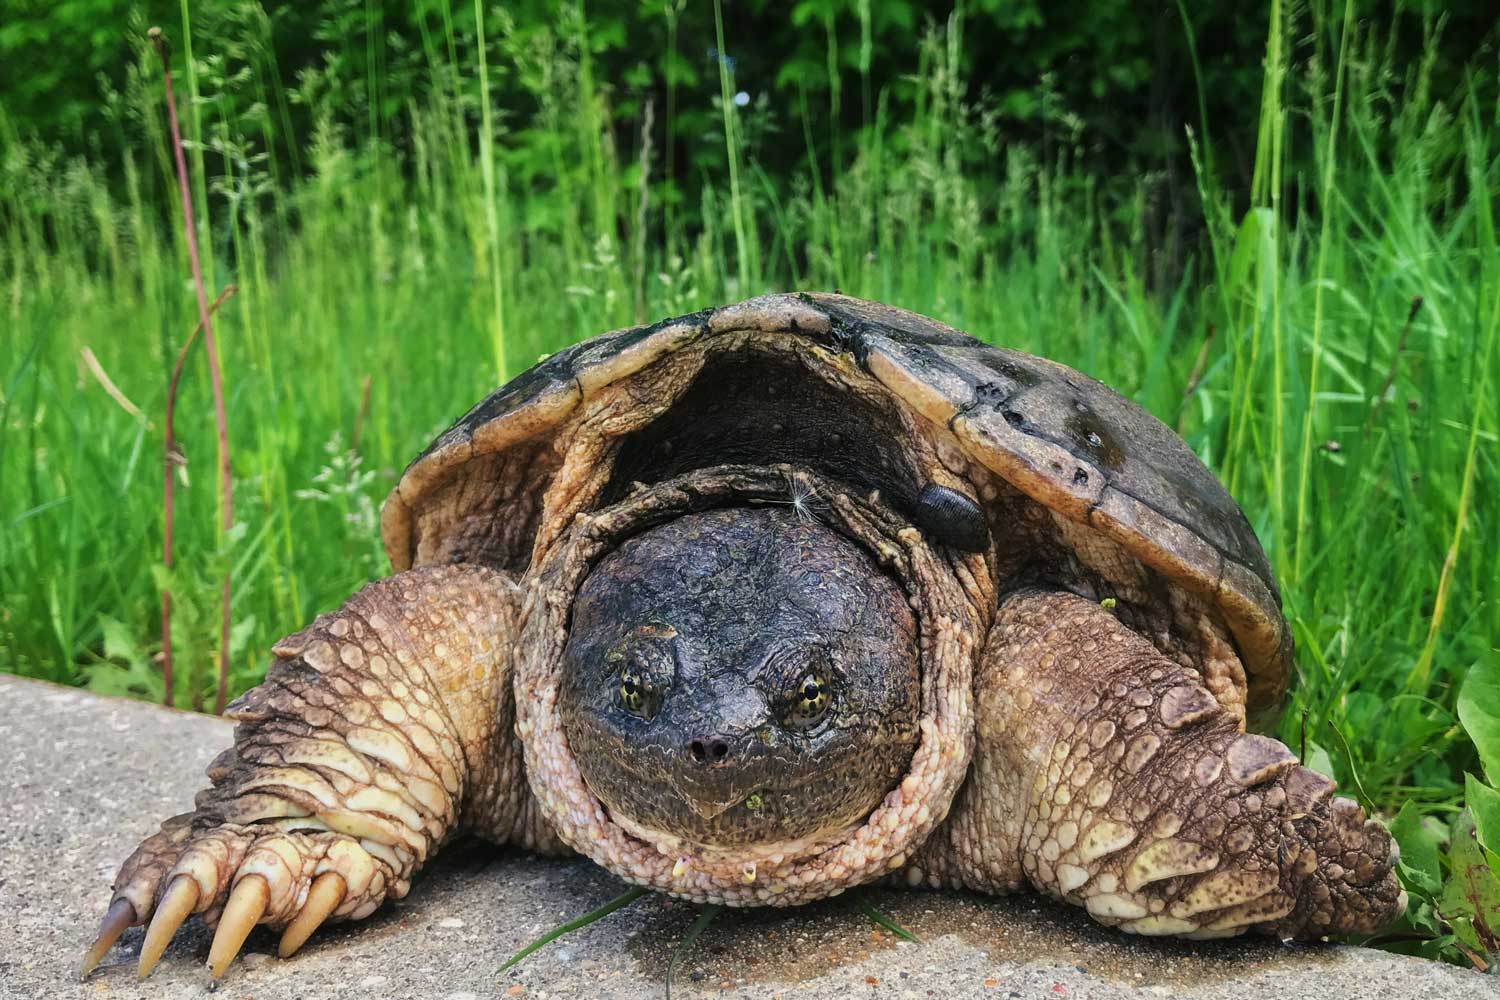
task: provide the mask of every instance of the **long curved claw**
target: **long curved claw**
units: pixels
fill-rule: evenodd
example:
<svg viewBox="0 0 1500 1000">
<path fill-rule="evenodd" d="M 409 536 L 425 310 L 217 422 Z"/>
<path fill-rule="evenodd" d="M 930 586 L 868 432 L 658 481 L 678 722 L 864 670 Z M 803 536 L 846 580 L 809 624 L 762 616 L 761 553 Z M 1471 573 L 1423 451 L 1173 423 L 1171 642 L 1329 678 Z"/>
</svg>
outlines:
<svg viewBox="0 0 1500 1000">
<path fill-rule="evenodd" d="M 346 892 L 346 883 L 344 878 L 336 872 L 324 872 L 311 885 L 304 905 L 290 924 L 285 928 L 278 947 L 278 955 L 285 959 L 295 953 L 343 900 Z"/>
<path fill-rule="evenodd" d="M 111 903 L 102 920 L 95 940 L 86 953 L 80 968 L 80 979 L 87 978 L 100 962 L 124 930 L 137 922 L 133 907 L 126 899 L 120 898 Z"/>
<path fill-rule="evenodd" d="M 199 895 L 197 883 L 189 876 L 179 875 L 170 884 L 160 900 L 143 940 L 138 963 L 138 978 L 144 980 L 155 967 L 171 938 L 197 906 Z"/>
<path fill-rule="evenodd" d="M 210 947 L 208 966 L 212 978 L 219 979 L 237 955 L 249 933 L 259 921 L 270 903 L 270 888 L 264 877 L 251 874 L 244 877 L 235 885 L 225 905 Z"/>
</svg>

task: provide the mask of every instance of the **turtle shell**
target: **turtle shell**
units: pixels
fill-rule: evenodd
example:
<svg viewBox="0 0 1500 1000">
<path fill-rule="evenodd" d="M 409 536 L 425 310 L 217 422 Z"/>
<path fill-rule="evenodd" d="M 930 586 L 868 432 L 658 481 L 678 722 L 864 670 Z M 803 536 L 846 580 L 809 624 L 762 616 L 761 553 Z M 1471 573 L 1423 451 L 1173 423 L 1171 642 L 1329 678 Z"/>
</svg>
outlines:
<svg viewBox="0 0 1500 1000">
<path fill-rule="evenodd" d="M 778 294 L 592 338 L 547 358 L 490 394 L 441 435 L 409 465 L 382 510 L 382 538 L 396 570 L 434 562 L 480 560 L 523 572 L 530 561 L 546 486 L 562 460 L 553 440 L 572 415 L 607 387 L 701 341 L 751 332 L 807 338 L 824 351 L 845 357 L 915 412 L 950 429 L 966 455 L 1038 503 L 1115 541 L 1160 576 L 1219 609 L 1247 671 L 1247 713 L 1264 721 L 1279 707 L 1291 674 L 1292 644 L 1269 563 L 1247 519 L 1234 500 L 1180 437 L 1147 412 L 1098 381 L 1052 361 L 997 347 L 912 312 L 835 294 Z"/>
</svg>

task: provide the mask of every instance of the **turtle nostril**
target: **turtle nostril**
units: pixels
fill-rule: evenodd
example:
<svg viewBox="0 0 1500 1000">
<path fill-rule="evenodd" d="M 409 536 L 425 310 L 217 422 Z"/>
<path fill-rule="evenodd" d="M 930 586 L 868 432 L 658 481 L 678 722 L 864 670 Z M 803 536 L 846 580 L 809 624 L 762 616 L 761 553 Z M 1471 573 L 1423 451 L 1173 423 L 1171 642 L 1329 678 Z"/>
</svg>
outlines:
<svg viewBox="0 0 1500 1000">
<path fill-rule="evenodd" d="M 693 759 L 699 763 L 719 763 L 725 760 L 729 753 L 729 747 L 726 741 L 719 739 L 707 740 L 695 739 L 690 742 L 688 749 Z"/>
</svg>

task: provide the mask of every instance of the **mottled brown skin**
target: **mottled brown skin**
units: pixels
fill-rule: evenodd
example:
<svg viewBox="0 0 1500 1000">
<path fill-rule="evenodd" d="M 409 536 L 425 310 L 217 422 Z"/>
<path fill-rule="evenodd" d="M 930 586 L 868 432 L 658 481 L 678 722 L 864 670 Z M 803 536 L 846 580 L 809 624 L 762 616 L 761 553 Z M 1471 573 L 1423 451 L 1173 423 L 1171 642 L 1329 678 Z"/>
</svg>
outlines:
<svg viewBox="0 0 1500 1000">
<path fill-rule="evenodd" d="M 520 594 L 509 576 L 474 565 L 414 570 L 368 585 L 339 609 L 279 643 L 265 682 L 233 703 L 226 714 L 237 721 L 234 744 L 209 765 L 210 787 L 197 795 L 196 811 L 172 817 L 121 866 L 110 911 L 128 910 L 128 925 L 147 922 L 175 880 L 192 886 L 187 911 L 214 925 L 236 885 L 260 882 L 267 891 L 261 923 L 285 929 L 303 908 L 314 880 L 333 872 L 344 884 L 331 919 L 363 919 L 387 899 L 406 895 L 414 872 L 460 827 L 548 853 L 561 848 L 533 813 L 512 728 L 513 708 L 509 685 Z"/>
<path fill-rule="evenodd" d="M 907 882 L 1005 893 L 1029 885 L 1084 908 L 1100 922 L 1145 935 L 1230 936 L 1250 929 L 1286 938 L 1372 932 L 1400 910 L 1402 894 L 1391 870 L 1394 844 L 1384 828 L 1347 799 L 1333 799 L 1333 782 L 1298 764 L 1297 757 L 1278 741 L 1243 732 L 1242 720 L 1223 708 L 1203 685 L 1203 675 L 1168 658 L 1097 603 L 1064 592 L 1022 590 L 1004 598 L 977 675 L 979 739 L 972 771 L 947 821 L 906 872 Z"/>
<path fill-rule="evenodd" d="M 358 919 L 409 890 L 413 873 L 459 830 L 545 852 L 576 849 L 628 880 L 695 901 L 790 906 L 878 879 L 1003 893 L 1032 885 L 1128 932 L 1205 937 L 1255 931 L 1289 938 L 1376 931 L 1403 911 L 1390 835 L 1277 741 L 1245 732 L 1247 719 L 1275 711 L 1290 671 L 1290 643 L 1265 558 L 1236 505 L 1171 432 L 1121 398 L 1059 365 L 988 347 L 909 313 L 835 296 L 776 296 L 594 340 L 556 356 L 494 394 L 414 462 L 386 509 L 383 533 L 398 571 L 279 644 L 266 682 L 235 703 L 236 744 L 214 761 L 194 812 L 171 818 L 124 863 L 86 974 L 126 926 L 150 922 L 139 958 L 143 976 L 189 915 L 218 925 L 208 964 L 220 976 L 257 922 L 283 929 L 281 954 L 292 954 L 325 919 Z"/>
</svg>

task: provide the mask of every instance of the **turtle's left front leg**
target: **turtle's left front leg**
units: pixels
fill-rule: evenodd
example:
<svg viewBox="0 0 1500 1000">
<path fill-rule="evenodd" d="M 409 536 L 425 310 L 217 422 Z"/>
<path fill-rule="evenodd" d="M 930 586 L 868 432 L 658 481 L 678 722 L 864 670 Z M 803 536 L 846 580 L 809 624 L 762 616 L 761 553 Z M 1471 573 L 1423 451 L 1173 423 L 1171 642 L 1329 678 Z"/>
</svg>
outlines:
<svg viewBox="0 0 1500 1000">
<path fill-rule="evenodd" d="M 1398 916 L 1406 905 L 1393 869 L 1398 852 L 1387 831 L 1348 799 L 1332 797 L 1334 782 L 1298 764 L 1297 756 L 1275 739 L 1243 733 L 1242 720 L 1216 701 L 1199 673 L 1168 658 L 1100 605 L 1065 592 L 1026 591 L 1002 602 L 976 680 L 977 743 L 973 768 L 948 818 L 913 862 L 907 880 L 998 891 L 1017 889 L 1025 883 L 1087 909 L 1097 921 L 1139 934 L 1219 937 L 1252 930 L 1288 938 L 1376 932 Z"/>
</svg>

